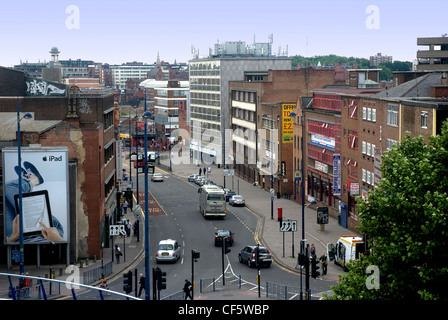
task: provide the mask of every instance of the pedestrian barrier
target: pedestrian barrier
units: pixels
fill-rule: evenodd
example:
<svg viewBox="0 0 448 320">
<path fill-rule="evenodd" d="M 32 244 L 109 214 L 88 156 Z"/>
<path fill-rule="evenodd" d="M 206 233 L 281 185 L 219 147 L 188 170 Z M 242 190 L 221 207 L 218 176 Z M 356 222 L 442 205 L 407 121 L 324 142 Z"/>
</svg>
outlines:
<svg viewBox="0 0 448 320">
<path fill-rule="evenodd" d="M 185 298 L 185 292 L 182 290 L 180 290 L 168 296 L 160 298 L 160 300 L 184 300 Z"/>
<path fill-rule="evenodd" d="M 82 276 L 83 282 L 81 283 L 85 284 L 89 284 L 96 281 L 100 280 L 103 274 L 107 276 L 112 273 L 112 270 L 113 262 L 111 261 L 90 270 L 84 271 L 83 270 Z"/>
<path fill-rule="evenodd" d="M 211 292 L 219 290 L 228 289 L 234 289 L 236 288 L 241 289 L 241 275 L 237 276 L 233 276 L 227 277 L 225 277 L 225 285 L 224 285 L 222 277 L 216 278 L 215 277 L 209 278 L 200 279 L 200 293 L 204 293 Z"/>
<path fill-rule="evenodd" d="M 273 298 L 281 300 L 300 300 L 300 287 L 290 286 L 269 282 L 266 282 L 266 297 Z M 333 290 L 325 291 L 313 290 L 313 292 L 310 291 L 309 293 L 312 297 L 309 298 L 318 299 L 324 299 L 324 293 L 331 296 Z M 303 299 L 307 299 L 306 295 L 305 288 L 303 288 Z"/>
</svg>

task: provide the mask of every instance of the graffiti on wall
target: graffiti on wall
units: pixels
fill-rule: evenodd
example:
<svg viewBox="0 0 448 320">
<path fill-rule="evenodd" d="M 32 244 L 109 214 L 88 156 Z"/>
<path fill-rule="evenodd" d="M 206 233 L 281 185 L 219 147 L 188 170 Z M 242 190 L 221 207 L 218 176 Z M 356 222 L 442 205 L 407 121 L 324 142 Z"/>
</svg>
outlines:
<svg viewBox="0 0 448 320">
<path fill-rule="evenodd" d="M 66 91 L 65 86 L 61 85 L 57 87 L 57 84 L 53 84 L 43 80 L 28 78 L 29 79 L 25 79 L 26 87 L 26 95 L 31 96 L 38 96 L 61 95 L 65 95 Z"/>
</svg>

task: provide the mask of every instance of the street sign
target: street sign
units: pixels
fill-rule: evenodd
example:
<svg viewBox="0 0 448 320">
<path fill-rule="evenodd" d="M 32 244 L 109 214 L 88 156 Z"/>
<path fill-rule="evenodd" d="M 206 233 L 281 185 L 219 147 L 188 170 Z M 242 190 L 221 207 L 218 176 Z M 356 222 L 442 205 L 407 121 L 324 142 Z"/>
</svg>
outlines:
<svg viewBox="0 0 448 320">
<path fill-rule="evenodd" d="M 234 169 L 223 169 L 223 176 L 234 176 Z"/>
<path fill-rule="evenodd" d="M 295 171 L 294 173 L 294 177 L 295 181 L 300 181 L 301 179 L 301 171 Z"/>
<path fill-rule="evenodd" d="M 280 231 L 283 232 L 296 232 L 297 230 L 297 220 L 283 220 L 280 225 Z"/>
<path fill-rule="evenodd" d="M 109 236 L 124 235 L 125 237 L 126 233 L 125 226 L 123 225 L 110 225 L 109 233 L 111 235 Z"/>
</svg>

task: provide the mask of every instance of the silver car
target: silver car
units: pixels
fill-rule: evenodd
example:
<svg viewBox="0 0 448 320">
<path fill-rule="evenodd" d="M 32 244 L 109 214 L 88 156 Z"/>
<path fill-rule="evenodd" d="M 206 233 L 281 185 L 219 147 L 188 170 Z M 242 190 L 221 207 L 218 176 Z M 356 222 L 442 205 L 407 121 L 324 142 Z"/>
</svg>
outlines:
<svg viewBox="0 0 448 320">
<path fill-rule="evenodd" d="M 156 259 L 157 263 L 164 261 L 171 262 L 175 262 L 180 258 L 181 254 L 181 247 L 176 240 L 170 239 L 166 239 L 168 240 L 163 240 L 159 242 L 158 249 L 156 255 Z"/>
<path fill-rule="evenodd" d="M 236 205 L 245 206 L 245 201 L 243 197 L 244 196 L 238 195 L 233 195 L 229 200 L 229 204 L 233 206 L 238 206 Z"/>
</svg>

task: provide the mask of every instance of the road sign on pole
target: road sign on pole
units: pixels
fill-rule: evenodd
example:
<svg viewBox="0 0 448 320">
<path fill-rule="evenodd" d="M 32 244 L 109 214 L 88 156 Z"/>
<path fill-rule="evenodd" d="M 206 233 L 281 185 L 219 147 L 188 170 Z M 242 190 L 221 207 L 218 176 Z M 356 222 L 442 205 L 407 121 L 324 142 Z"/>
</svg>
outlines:
<svg viewBox="0 0 448 320">
<path fill-rule="evenodd" d="M 280 231 L 283 232 L 296 232 L 297 230 L 297 220 L 283 220 L 281 224 L 280 225 Z"/>
<path fill-rule="evenodd" d="M 122 235 L 126 236 L 126 234 L 125 225 L 111 225 L 109 231 L 110 236 Z"/>
</svg>

